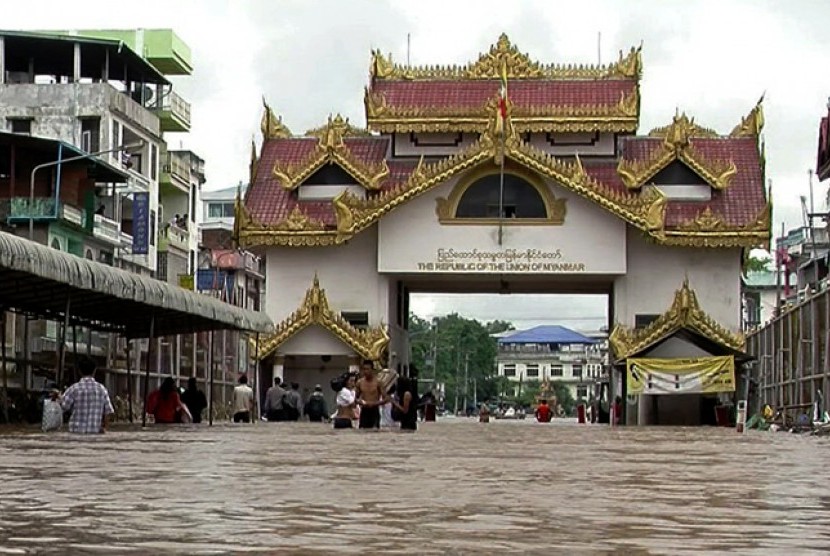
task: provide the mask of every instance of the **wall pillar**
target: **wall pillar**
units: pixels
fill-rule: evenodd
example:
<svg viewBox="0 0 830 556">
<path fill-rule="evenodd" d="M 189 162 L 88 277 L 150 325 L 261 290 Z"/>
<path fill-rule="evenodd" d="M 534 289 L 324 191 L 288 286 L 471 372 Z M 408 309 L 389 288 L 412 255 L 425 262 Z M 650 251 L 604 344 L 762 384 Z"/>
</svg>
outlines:
<svg viewBox="0 0 830 556">
<path fill-rule="evenodd" d="M 4 38 L 0 36 L 0 84 L 5 84 L 5 51 Z"/>
<path fill-rule="evenodd" d="M 284 379 L 284 369 L 285 357 L 278 354 L 275 358 L 272 370 L 272 385 L 274 379 L 278 377 L 281 379 Z"/>
<path fill-rule="evenodd" d="M 80 43 L 74 43 L 73 70 L 73 83 L 77 83 L 80 82 L 81 76 L 81 47 Z"/>
</svg>

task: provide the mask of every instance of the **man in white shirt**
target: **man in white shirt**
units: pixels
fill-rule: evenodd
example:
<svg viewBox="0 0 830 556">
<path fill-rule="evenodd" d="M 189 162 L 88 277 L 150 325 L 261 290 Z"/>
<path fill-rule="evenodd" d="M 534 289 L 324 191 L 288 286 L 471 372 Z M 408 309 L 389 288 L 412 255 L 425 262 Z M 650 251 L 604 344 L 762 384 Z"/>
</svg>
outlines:
<svg viewBox="0 0 830 556">
<path fill-rule="evenodd" d="M 247 423 L 251 423 L 251 417 L 254 405 L 254 393 L 252 388 L 247 385 L 247 376 L 244 375 L 239 378 L 239 385 L 234 389 L 233 398 L 233 420 L 236 424 L 242 422 Z"/>
</svg>

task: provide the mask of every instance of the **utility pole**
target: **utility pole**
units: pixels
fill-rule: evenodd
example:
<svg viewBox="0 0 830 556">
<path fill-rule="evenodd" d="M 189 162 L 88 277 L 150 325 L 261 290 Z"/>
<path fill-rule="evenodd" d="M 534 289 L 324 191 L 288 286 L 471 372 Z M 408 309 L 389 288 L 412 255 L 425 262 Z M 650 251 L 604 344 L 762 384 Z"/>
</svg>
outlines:
<svg viewBox="0 0 830 556">
<path fill-rule="evenodd" d="M 457 352 L 457 357 L 455 374 L 454 397 L 454 414 L 457 415 L 458 413 L 459 389 L 460 360 L 461 353 L 459 348 Z"/>
<path fill-rule="evenodd" d="M 463 408 L 465 416 L 467 411 L 468 405 L 468 384 L 469 386 L 468 377 L 469 357 L 469 353 L 465 353 L 464 378 L 464 406 Z"/>
</svg>

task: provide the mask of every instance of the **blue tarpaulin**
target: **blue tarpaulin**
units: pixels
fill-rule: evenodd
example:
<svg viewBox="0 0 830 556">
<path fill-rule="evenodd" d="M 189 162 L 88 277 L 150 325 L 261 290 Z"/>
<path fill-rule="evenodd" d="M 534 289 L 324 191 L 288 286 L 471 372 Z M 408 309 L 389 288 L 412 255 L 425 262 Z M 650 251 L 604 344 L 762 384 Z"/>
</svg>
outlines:
<svg viewBox="0 0 830 556">
<path fill-rule="evenodd" d="M 560 325 L 542 325 L 530 329 L 516 332 L 498 339 L 498 344 L 593 344 L 597 341 Z"/>
</svg>

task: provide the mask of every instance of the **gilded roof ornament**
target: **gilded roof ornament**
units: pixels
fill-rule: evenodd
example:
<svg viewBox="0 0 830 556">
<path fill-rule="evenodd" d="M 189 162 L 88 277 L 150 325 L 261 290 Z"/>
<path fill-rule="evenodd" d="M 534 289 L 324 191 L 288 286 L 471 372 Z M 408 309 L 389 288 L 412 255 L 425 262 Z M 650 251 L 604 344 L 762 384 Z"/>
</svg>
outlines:
<svg viewBox="0 0 830 556">
<path fill-rule="evenodd" d="M 293 190 L 324 165 L 331 163 L 336 164 L 349 174 L 360 184 L 368 190 L 377 190 L 383 180 L 390 172 L 385 159 L 377 163 L 368 163 L 354 155 L 345 142 L 345 138 L 349 137 L 352 129 L 348 121 L 338 114 L 334 117 L 330 116 L 326 125 L 310 132 L 318 141 L 316 146 L 303 160 L 293 163 L 275 162 L 272 172 L 283 188 Z"/>
<path fill-rule="evenodd" d="M 325 290 L 320 287 L 319 278 L 315 275 L 312 287 L 307 291 L 299 308 L 276 326 L 276 332 L 261 342 L 258 360 L 269 356 L 290 338 L 309 326 L 316 325 L 327 330 L 362 357 L 376 361 L 383 359 L 390 339 L 385 326 L 373 327 L 365 330 L 356 328 L 343 318 L 340 312 L 331 309 Z"/>
<path fill-rule="evenodd" d="M 764 123 L 763 103 L 764 99 L 763 94 L 753 108 L 730 133 L 730 137 L 758 137 L 763 129 Z"/>
<path fill-rule="evenodd" d="M 550 64 L 543 64 L 533 60 L 511 43 L 506 34 L 502 33 L 488 51 L 479 55 L 477 60 L 466 65 L 438 66 L 413 66 L 394 64 L 391 54 L 386 58 L 379 50 L 372 50 L 370 74 L 373 79 L 401 80 L 459 80 L 500 79 L 503 65 L 506 70 L 508 79 L 560 79 L 564 80 L 585 79 L 640 79 L 642 72 L 641 46 L 631 49 L 625 56 L 621 50 L 618 61 L 607 65 L 595 65 L 573 64 L 568 65 Z"/>
<path fill-rule="evenodd" d="M 273 226 L 272 229 L 276 231 L 295 232 L 321 231 L 325 229 L 325 224 L 317 220 L 310 217 L 302 211 L 299 205 L 295 205 L 287 217 Z"/>
<path fill-rule="evenodd" d="M 518 132 L 635 132 L 638 124 L 640 100 L 637 88 L 628 93 L 621 92 L 619 101 L 611 104 L 547 105 L 524 106 L 510 103 L 510 112 L 512 124 Z M 419 133 L 434 132 L 481 132 L 492 122 L 491 118 L 495 104 L 492 98 L 478 106 L 444 104 L 439 106 L 390 106 L 383 93 L 366 88 L 364 96 L 364 102 L 368 126 L 373 130 L 386 133 L 415 132 Z"/>
<path fill-rule="evenodd" d="M 616 169 L 622 180 L 629 189 L 638 189 L 644 185 L 659 172 L 675 161 L 681 161 L 716 190 L 726 189 L 737 172 L 737 168 L 732 160 L 717 160 L 709 159 L 695 149 L 692 139 L 700 136 L 701 128 L 695 124 L 693 119 L 689 119 L 685 114 L 675 116 L 671 125 L 659 129 L 658 137 L 662 136 L 663 140 L 659 148 L 655 148 L 647 158 L 633 160 L 621 158 Z"/>
<path fill-rule="evenodd" d="M 676 291 L 673 302 L 667 312 L 661 315 L 646 327 L 641 329 L 630 328 L 617 323 L 609 336 L 609 342 L 617 360 L 624 359 L 639 354 L 682 329 L 687 329 L 730 349 L 742 352 L 745 346 L 745 337 L 740 333 L 734 333 L 718 323 L 701 309 L 695 292 L 690 287 L 687 278 L 680 289 Z"/>
<path fill-rule="evenodd" d="M 272 110 L 263 97 L 264 112 L 261 122 L 261 130 L 264 140 L 283 138 L 290 138 L 292 135 L 289 129 L 283 124 L 281 116 L 277 117 Z"/>
</svg>

